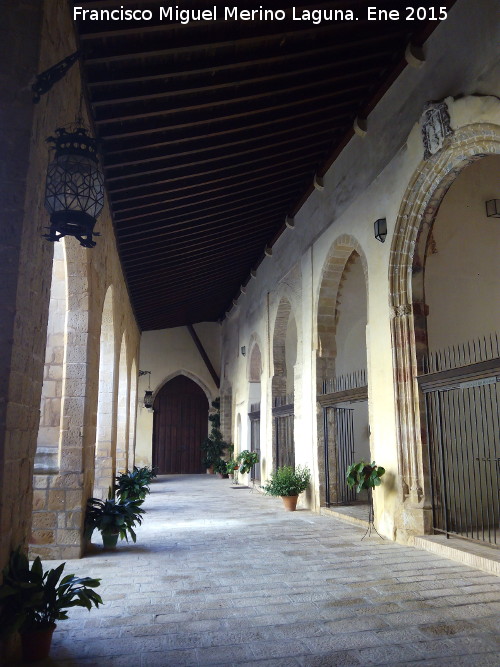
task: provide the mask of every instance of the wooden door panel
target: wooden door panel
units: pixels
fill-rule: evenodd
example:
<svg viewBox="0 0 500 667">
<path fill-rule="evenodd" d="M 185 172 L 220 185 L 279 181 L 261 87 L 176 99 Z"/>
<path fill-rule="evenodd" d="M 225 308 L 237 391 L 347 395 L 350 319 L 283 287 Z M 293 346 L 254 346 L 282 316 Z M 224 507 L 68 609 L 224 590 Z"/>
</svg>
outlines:
<svg viewBox="0 0 500 667">
<path fill-rule="evenodd" d="M 203 391 L 195 382 L 184 376 L 180 375 L 165 384 L 156 397 L 154 405 L 153 450 L 153 464 L 159 468 L 159 474 L 190 474 L 203 472 L 201 462 L 201 443 L 208 434 L 208 401 Z"/>
</svg>

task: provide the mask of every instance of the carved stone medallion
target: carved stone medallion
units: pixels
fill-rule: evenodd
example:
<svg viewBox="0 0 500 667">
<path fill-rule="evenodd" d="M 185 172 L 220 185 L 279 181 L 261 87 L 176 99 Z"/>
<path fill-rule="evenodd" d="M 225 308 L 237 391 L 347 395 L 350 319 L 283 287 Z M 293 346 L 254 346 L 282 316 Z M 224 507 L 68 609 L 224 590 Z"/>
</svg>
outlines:
<svg viewBox="0 0 500 667">
<path fill-rule="evenodd" d="M 421 125 L 424 148 L 424 160 L 428 159 L 443 147 L 444 140 L 450 135 L 454 133 L 450 125 L 450 117 L 446 102 L 429 102 L 425 105 L 421 120 Z"/>
</svg>

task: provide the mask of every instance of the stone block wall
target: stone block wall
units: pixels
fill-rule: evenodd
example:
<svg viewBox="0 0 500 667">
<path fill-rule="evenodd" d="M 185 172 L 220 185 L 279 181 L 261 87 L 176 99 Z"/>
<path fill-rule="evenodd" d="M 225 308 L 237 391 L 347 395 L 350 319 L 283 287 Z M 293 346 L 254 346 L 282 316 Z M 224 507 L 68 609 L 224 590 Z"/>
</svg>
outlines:
<svg viewBox="0 0 500 667">
<path fill-rule="evenodd" d="M 56 340 L 49 341 L 53 362 L 45 366 L 49 306 L 54 246 L 42 238 L 49 221 L 44 205 L 45 175 L 49 157 L 45 139 L 58 128 L 73 123 L 81 105 L 80 73 L 78 63 L 34 106 L 30 86 L 35 76 L 77 49 L 68 4 L 63 0 L 41 3 L 37 0 L 23 0 L 3 7 L 0 34 L 4 55 L 0 69 L 2 87 L 0 137 L 5 148 L 0 183 L 2 238 L 1 242 L 0 359 L 0 568 L 4 565 L 11 549 L 28 544 L 32 530 L 33 552 L 45 558 L 70 558 L 82 555 L 82 532 L 85 501 L 92 494 L 96 435 L 100 329 L 105 292 L 112 283 L 115 290 L 114 314 L 117 351 L 124 333 L 127 341 L 127 369 L 137 362 L 140 334 L 132 312 L 118 256 L 109 210 L 106 206 L 96 226 L 101 235 L 95 248 L 91 250 L 80 247 L 75 239 L 66 240 L 67 293 L 65 374 L 60 405 L 59 470 L 57 474 L 33 475 L 40 420 L 40 405 L 45 368 L 47 381 L 61 382 L 60 347 Z"/>
<path fill-rule="evenodd" d="M 42 4 L 36 0 L 16 3 L 3 3 L 0 9 L 0 40 L 2 57 L 0 61 L 0 86 L 2 93 L 0 100 L 0 141 L 2 145 L 2 159 L 0 165 L 0 227 L 2 231 L 0 242 L 0 566 L 4 565 L 11 547 L 26 541 L 31 519 L 31 470 L 39 407 L 32 397 L 40 394 L 43 370 L 44 342 L 39 335 L 47 321 L 43 303 L 47 296 L 50 260 L 52 248 L 38 247 L 37 226 L 24 217 L 24 208 L 27 185 L 31 134 L 34 112 L 29 85 L 37 70 Z M 29 258 L 21 259 L 21 248 L 27 245 L 35 248 Z"/>
</svg>

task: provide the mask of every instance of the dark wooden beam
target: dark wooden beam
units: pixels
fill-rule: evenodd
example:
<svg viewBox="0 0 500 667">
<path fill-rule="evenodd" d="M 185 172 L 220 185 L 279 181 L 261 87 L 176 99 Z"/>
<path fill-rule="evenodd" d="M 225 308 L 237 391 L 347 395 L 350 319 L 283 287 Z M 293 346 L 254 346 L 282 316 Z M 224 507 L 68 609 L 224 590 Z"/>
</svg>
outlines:
<svg viewBox="0 0 500 667">
<path fill-rule="evenodd" d="M 188 324 L 187 327 L 190 334 L 209 372 L 217 387 L 220 388 L 220 380 L 196 332 L 192 324 Z"/>
</svg>

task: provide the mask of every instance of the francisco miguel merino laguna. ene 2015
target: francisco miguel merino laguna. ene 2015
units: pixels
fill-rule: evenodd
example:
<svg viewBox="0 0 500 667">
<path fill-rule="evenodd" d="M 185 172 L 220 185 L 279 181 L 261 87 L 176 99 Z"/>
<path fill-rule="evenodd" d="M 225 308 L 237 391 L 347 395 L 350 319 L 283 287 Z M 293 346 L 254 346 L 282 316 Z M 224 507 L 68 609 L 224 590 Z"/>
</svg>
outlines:
<svg viewBox="0 0 500 667">
<path fill-rule="evenodd" d="M 236 6 L 213 7 L 209 9 L 187 9 L 176 6 L 159 6 L 157 16 L 160 20 L 171 21 L 186 24 L 192 21 L 214 21 L 218 20 L 233 21 L 283 21 L 289 19 L 300 21 L 308 21 L 316 25 L 326 21 L 353 21 L 358 19 L 352 10 L 303 9 L 294 7 L 287 9 L 266 9 L 261 6 L 254 9 L 240 9 Z M 115 9 L 86 9 L 76 5 L 73 9 L 73 20 L 108 21 L 151 21 L 154 17 L 153 11 L 149 9 L 126 9 L 122 6 Z"/>
</svg>

